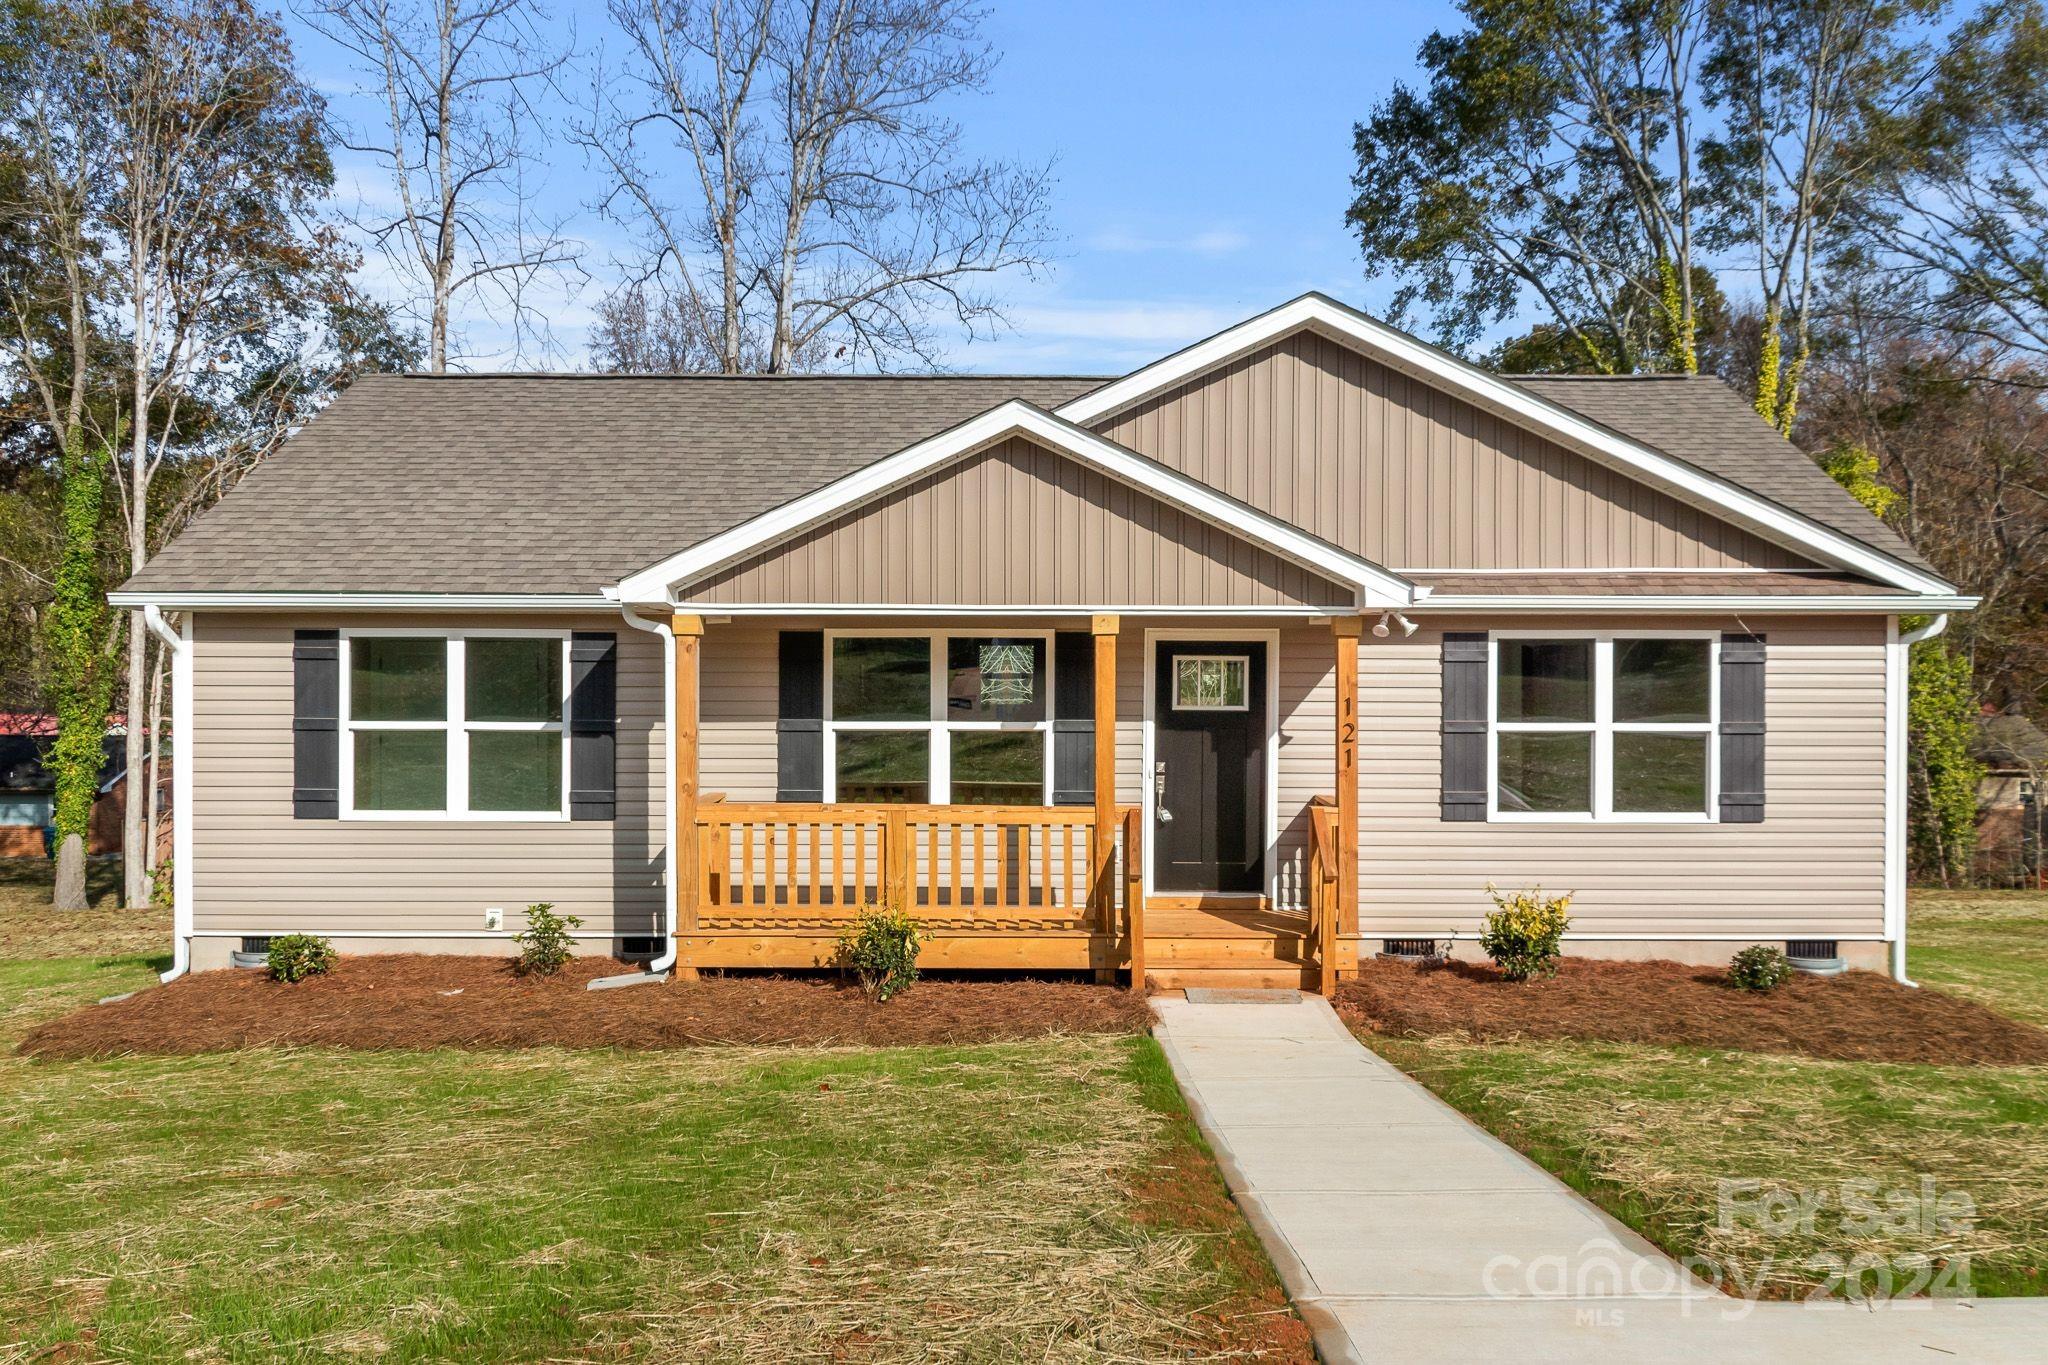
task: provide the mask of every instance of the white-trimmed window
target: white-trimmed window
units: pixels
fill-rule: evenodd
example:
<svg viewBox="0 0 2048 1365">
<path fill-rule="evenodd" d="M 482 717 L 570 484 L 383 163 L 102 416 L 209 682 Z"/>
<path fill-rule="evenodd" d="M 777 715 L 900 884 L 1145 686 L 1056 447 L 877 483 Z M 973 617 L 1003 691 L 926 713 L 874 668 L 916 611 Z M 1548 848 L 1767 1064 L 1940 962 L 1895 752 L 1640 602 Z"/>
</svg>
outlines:
<svg viewBox="0 0 2048 1365">
<path fill-rule="evenodd" d="M 1714 818 L 1718 767 L 1719 637 L 1707 632 L 1604 633 L 1500 632 L 1490 638 L 1490 818 L 1504 820 L 1708 821 Z"/>
<path fill-rule="evenodd" d="M 1051 634 L 1046 632 L 992 634 L 963 632 L 917 633 L 892 630 L 826 632 L 825 643 L 825 800 L 882 804 L 1045 805 L 1051 800 Z"/>
<path fill-rule="evenodd" d="M 482 630 L 455 632 L 375 629 L 343 632 L 341 641 L 342 817 L 380 819 L 458 818 L 488 820 L 554 820 L 567 819 L 568 757 L 564 721 L 567 709 L 569 634 L 561 631 Z"/>
</svg>

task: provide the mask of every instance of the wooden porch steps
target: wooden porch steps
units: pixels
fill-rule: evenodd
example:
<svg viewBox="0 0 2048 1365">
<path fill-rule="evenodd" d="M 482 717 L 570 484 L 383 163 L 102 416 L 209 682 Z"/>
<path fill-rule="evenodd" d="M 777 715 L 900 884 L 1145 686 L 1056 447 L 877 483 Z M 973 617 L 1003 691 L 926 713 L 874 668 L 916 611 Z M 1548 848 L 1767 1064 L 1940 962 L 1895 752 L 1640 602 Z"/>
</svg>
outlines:
<svg viewBox="0 0 2048 1365">
<path fill-rule="evenodd" d="M 1155 897 L 1147 906 L 1145 944 L 1147 980 L 1161 989 L 1184 989 L 1188 987 L 1316 989 L 1318 971 L 1307 961 L 1305 938 L 1308 926 L 1306 914 L 1272 909 L 1260 901 L 1207 900 L 1182 902 Z"/>
</svg>

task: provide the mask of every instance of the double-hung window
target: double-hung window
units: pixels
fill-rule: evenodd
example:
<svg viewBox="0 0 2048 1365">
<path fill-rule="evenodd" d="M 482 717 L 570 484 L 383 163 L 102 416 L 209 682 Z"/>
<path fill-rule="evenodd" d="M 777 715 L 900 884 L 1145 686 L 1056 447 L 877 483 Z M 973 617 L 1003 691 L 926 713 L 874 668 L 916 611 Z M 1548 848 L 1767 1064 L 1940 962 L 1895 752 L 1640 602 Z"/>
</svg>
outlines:
<svg viewBox="0 0 2048 1365">
<path fill-rule="evenodd" d="M 1716 795 L 1718 692 L 1718 640 L 1713 635 L 1688 633 L 1575 635 L 1507 633 L 1493 636 L 1491 670 L 1491 816 L 1495 819 L 1677 821 L 1713 819 Z"/>
<path fill-rule="evenodd" d="M 343 815 L 352 818 L 566 819 L 567 780 L 565 726 L 568 637 L 565 632 L 485 631 L 458 633 L 362 631 L 344 633 L 342 647 Z"/>
<path fill-rule="evenodd" d="M 993 636 L 961 633 L 833 632 L 826 636 L 826 799 L 839 802 L 980 805 L 1041 805 L 1050 802 L 1050 636 L 1044 633 Z"/>
</svg>

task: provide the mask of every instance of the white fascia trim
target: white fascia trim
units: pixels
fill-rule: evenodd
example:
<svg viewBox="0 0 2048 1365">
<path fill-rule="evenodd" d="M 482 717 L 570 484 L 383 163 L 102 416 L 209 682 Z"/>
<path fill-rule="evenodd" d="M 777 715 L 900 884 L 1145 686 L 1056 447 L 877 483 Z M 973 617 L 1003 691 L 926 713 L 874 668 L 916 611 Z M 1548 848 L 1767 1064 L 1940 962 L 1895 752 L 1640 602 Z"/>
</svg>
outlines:
<svg viewBox="0 0 2048 1365">
<path fill-rule="evenodd" d="M 1923 597 L 1786 595 L 1757 596 L 1721 595 L 1660 596 L 1656 595 L 1549 596 L 1534 594 L 1456 596 L 1438 592 L 1408 611 L 1412 613 L 1532 612 L 1553 613 L 1561 611 L 1619 612 L 1867 613 L 1944 612 L 1971 610 L 1981 599 L 1974 597 L 1940 596 Z"/>
<path fill-rule="evenodd" d="M 1359 589 L 1363 604 L 1374 608 L 1407 606 L 1415 599 L 1413 586 L 1400 577 L 1081 428 L 1028 402 L 1014 399 L 623 579 L 608 595 L 629 602 L 674 601 L 673 589 L 746 556 L 767 549 L 815 524 L 871 500 L 904 483 L 1009 436 L 1022 434 L 1320 573 Z"/>
<path fill-rule="evenodd" d="M 793 603 L 763 604 L 692 603 L 687 601 L 676 604 L 675 611 L 729 616 L 904 617 L 1011 617 L 1028 616 L 1088 618 L 1100 614 L 1152 617 L 1326 618 L 1360 614 L 1357 606 L 1172 606 L 1003 604 L 999 605 L 886 605 Z"/>
<path fill-rule="evenodd" d="M 1320 328 L 1337 339 L 1376 353 L 1396 366 L 1431 376 L 1451 391 L 1493 407 L 1536 430 L 1551 433 L 1695 502 L 1721 509 L 1777 539 L 1896 586 L 1931 595 L 1953 592 L 1950 585 L 1765 499 L 1603 427 L 1563 407 L 1321 295 L 1309 293 L 1065 404 L 1056 411 L 1061 418 L 1084 426 L 1309 325 Z"/>
<path fill-rule="evenodd" d="M 274 609 L 279 608 L 386 610 L 590 610 L 616 612 L 618 602 L 601 594 L 391 593 L 366 592 L 115 592 L 107 596 L 114 607 L 154 606 L 162 610 Z"/>
</svg>

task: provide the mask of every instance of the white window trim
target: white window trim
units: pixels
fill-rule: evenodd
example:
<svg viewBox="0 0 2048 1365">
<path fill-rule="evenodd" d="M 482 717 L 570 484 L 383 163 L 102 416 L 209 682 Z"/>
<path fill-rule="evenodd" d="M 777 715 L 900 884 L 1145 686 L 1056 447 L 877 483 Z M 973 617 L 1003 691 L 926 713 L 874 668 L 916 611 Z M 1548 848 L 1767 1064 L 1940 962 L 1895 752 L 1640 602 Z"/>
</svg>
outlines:
<svg viewBox="0 0 2048 1365">
<path fill-rule="evenodd" d="M 1241 712 L 1249 710 L 1249 655 L 1232 653 L 1184 654 L 1177 657 L 1173 697 L 1169 698 L 1169 709 L 1176 711 L 1197 712 Z M 1236 664 L 1242 666 L 1245 674 L 1243 692 L 1246 700 L 1236 705 L 1220 704 L 1213 705 L 1185 704 L 1179 699 L 1179 682 L 1178 665 L 1189 663 L 1216 662 L 1222 664 Z"/>
<path fill-rule="evenodd" d="M 1049 630 L 961 629 L 932 631 L 881 627 L 825 630 L 823 666 L 823 799 L 828 803 L 838 802 L 837 732 L 920 731 L 928 734 L 929 757 L 928 804 L 951 805 L 951 758 L 948 732 L 998 731 L 1039 732 L 1042 736 L 1043 756 L 1040 806 L 1053 805 L 1053 723 L 1057 689 L 1053 632 Z M 955 721 L 947 716 L 948 641 L 953 638 L 984 639 L 992 638 L 1042 640 L 1046 702 L 1044 719 L 1037 721 Z M 930 652 L 930 705 L 926 720 L 895 721 L 835 720 L 833 714 L 834 642 L 853 638 L 926 639 Z"/>
<path fill-rule="evenodd" d="M 1493 631 L 1488 636 L 1488 822 L 1550 824 L 1707 824 L 1719 822 L 1720 632 L 1670 629 L 1602 631 L 1554 630 Z M 1709 718 L 1703 722 L 1615 722 L 1612 709 L 1614 642 L 1633 639 L 1700 639 L 1709 642 Z M 1592 679 L 1595 714 L 1590 722 L 1501 722 L 1498 709 L 1499 643 L 1503 640 L 1540 640 L 1589 640 L 1593 642 Z M 1548 812 L 1501 810 L 1499 803 L 1499 736 L 1503 733 L 1592 733 L 1592 809 L 1587 812 Z M 1704 809 L 1696 812 L 1633 812 L 1613 810 L 1613 738 L 1616 733 L 1704 734 L 1707 741 Z"/>
<path fill-rule="evenodd" d="M 565 822 L 569 819 L 570 769 L 568 722 L 571 686 L 570 631 L 553 629 L 377 627 L 344 629 L 340 633 L 340 719 L 340 819 L 373 822 L 449 821 L 495 823 Z M 465 715 L 466 642 L 472 638 L 531 638 L 559 640 L 561 653 L 562 720 L 552 722 L 470 722 Z M 374 638 L 441 638 L 446 649 L 446 715 L 440 721 L 354 721 L 352 701 L 352 640 Z M 469 734 L 473 731 L 515 731 L 561 733 L 560 803 L 556 809 L 531 811 L 471 811 L 468 806 Z M 354 804 L 355 758 L 354 734 L 358 731 L 403 730 L 446 732 L 446 791 L 443 809 L 419 811 L 358 810 Z"/>
</svg>

